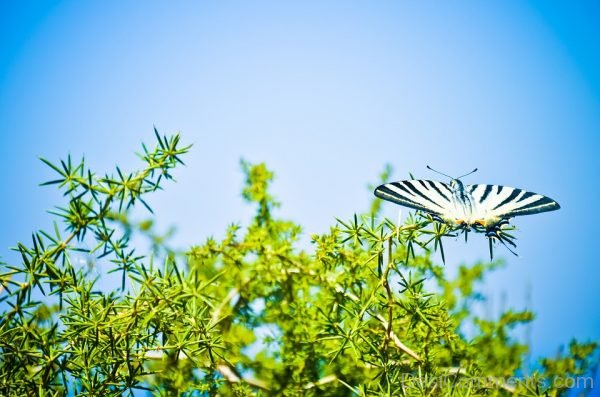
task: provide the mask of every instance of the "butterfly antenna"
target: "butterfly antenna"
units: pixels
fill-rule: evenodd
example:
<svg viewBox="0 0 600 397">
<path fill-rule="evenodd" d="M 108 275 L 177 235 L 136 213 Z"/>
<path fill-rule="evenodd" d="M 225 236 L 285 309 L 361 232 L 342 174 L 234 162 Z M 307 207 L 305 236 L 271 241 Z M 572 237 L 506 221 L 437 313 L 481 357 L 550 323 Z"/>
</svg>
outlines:
<svg viewBox="0 0 600 397">
<path fill-rule="evenodd" d="M 434 169 L 428 165 L 426 167 L 430 170 L 439 174 L 447 177 L 451 179 L 456 179 L 446 174 L 441 172 Z"/>
<path fill-rule="evenodd" d="M 476 172 L 479 169 L 475 168 L 474 170 L 461 176 L 455 179 L 459 179 L 472 174 Z"/>
</svg>

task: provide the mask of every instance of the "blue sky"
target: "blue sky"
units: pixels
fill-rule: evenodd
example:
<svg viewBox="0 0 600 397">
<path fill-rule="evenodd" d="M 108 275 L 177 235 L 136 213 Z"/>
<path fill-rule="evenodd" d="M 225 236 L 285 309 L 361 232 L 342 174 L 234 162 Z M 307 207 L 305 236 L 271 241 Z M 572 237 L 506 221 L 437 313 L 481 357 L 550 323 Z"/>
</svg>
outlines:
<svg viewBox="0 0 600 397">
<path fill-rule="evenodd" d="M 571 338 L 600 339 L 600 268 L 597 238 L 600 159 L 600 7 L 592 2 L 385 2 L 150 2 L 4 1 L 0 3 L 0 177 L 2 181 L 0 244 L 5 261 L 15 258 L 6 248 L 26 239 L 35 228 L 51 226 L 51 216 L 44 212 L 62 199 L 54 190 L 36 186 L 51 175 L 36 157 L 58 160 L 68 152 L 77 157 L 83 155 L 98 172 L 110 171 L 116 163 L 133 170 L 138 163 L 134 155 L 142 141 L 151 142 L 153 124 L 163 133 L 181 131 L 185 141 L 195 145 L 174 185 L 149 199 L 163 228 L 177 224 L 176 244 L 182 248 L 221 233 L 229 222 L 247 219 L 252 211 L 242 203 L 239 158 L 266 163 L 277 173 L 273 191 L 282 202 L 281 215 L 304 225 L 306 234 L 326 231 L 336 217 L 347 218 L 366 209 L 372 194 L 365 188 L 389 162 L 400 180 L 412 172 L 418 177 L 439 178 L 425 169 L 427 164 L 457 176 L 478 166 L 479 172 L 464 179 L 466 183 L 506 184 L 548 195 L 561 203 L 561 211 L 518 219 L 519 259 L 503 251 L 508 265 L 488 280 L 483 288 L 491 297 L 488 310 L 495 314 L 502 307 L 524 308 L 529 285 L 537 318 L 531 329 L 534 354 L 551 354 Z M 449 244 L 449 272 L 459 263 L 487 257 L 487 244 L 483 237 Z M 386 203 L 386 214 L 395 217 L 397 209 Z"/>
</svg>

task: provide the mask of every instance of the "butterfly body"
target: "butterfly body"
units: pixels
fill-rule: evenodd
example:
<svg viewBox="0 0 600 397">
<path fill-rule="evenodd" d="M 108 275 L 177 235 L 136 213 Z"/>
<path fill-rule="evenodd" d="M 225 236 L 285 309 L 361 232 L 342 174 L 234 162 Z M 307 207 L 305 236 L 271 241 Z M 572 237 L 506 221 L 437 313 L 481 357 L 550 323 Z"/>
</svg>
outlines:
<svg viewBox="0 0 600 397">
<path fill-rule="evenodd" d="M 462 226 L 466 228 L 484 227 L 487 232 L 493 231 L 514 216 L 525 215 L 554 210 L 561 208 L 557 202 L 543 195 L 515 188 L 497 185 L 488 185 L 482 184 L 466 185 L 457 179 L 452 179 L 450 184 L 429 180 L 409 180 L 387 183 L 376 188 L 375 195 L 380 198 L 411 208 L 429 213 L 436 219 L 453 226 Z"/>
</svg>

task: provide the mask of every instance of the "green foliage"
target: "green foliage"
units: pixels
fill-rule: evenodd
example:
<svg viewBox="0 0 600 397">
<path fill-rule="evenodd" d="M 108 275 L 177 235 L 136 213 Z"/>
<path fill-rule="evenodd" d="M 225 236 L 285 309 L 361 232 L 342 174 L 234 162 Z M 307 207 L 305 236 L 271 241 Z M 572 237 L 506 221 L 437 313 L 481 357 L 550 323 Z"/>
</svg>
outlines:
<svg viewBox="0 0 600 397">
<path fill-rule="evenodd" d="M 300 225 L 277 218 L 273 212 L 278 205 L 267 189 L 274 175 L 262 164 L 241 163 L 247 179 L 242 193 L 245 200 L 256 207 L 256 214 L 247 227 L 232 224 L 221 241 L 210 238 L 181 255 L 166 247 L 165 237 L 153 231 L 153 220 L 133 221 L 129 210 L 139 202 L 150 211 L 145 195 L 161 188 L 190 147 L 180 147 L 178 135 L 168 138 L 156 134 L 157 144 L 153 150 L 143 149 L 144 169 L 126 174 L 117 167 L 115 175 L 98 176 L 81 163 L 44 161 L 59 177 L 43 185 L 58 185 L 69 202 L 52 213 L 61 219 L 68 234 L 63 236 L 58 225 L 53 232 L 35 232 L 29 245 L 18 243 L 21 263 L 2 266 L 2 317 L 0 321 L 0 396 L 41 395 L 123 395 L 137 389 L 159 395 L 210 395 L 239 396 L 259 395 L 404 396 L 445 395 L 555 395 L 567 391 L 554 382 L 555 378 L 589 374 L 596 345 L 571 343 L 569 353 L 555 359 L 545 359 L 532 382 L 507 382 L 520 371 L 527 348 L 511 335 L 511 329 L 534 319 L 530 311 L 507 311 L 496 319 L 483 319 L 472 313 L 472 306 L 479 297 L 476 286 L 499 262 L 461 266 L 456 279 L 447 278 L 444 266 L 435 263 L 429 253 L 443 249 L 443 240 L 457 231 L 421 215 L 412 215 L 400 226 L 386 219 L 379 220 L 380 202 L 374 201 L 368 216 L 354 216 L 348 221 L 341 220 L 326 233 L 312 236 L 312 252 L 299 249 Z M 78 254 L 107 264 L 120 275 L 120 285 L 112 291 L 99 291 L 93 272 L 75 265 Z M 141 254 L 131 245 L 134 234 L 149 235 L 152 249 Z M 476 330 L 473 338 L 464 335 L 466 326 Z"/>
</svg>

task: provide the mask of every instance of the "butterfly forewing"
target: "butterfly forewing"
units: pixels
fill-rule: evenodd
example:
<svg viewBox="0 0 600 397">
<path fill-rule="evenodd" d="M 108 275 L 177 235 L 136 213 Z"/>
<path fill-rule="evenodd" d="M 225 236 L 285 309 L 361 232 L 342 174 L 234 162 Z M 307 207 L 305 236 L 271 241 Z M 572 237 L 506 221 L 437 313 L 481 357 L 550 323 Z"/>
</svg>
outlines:
<svg viewBox="0 0 600 397">
<path fill-rule="evenodd" d="M 507 218 L 515 216 L 526 215 L 555 210 L 560 208 L 559 204 L 548 197 L 535 193 L 526 191 L 521 189 L 497 185 L 479 185 L 470 185 L 465 188 L 471 195 L 475 204 L 478 213 L 501 218 Z"/>
<path fill-rule="evenodd" d="M 380 198 L 389 201 L 418 210 L 442 216 L 452 207 L 452 191 L 448 185 L 437 181 L 425 180 L 406 180 L 404 181 L 388 183 L 376 188 L 375 195 Z"/>
</svg>

